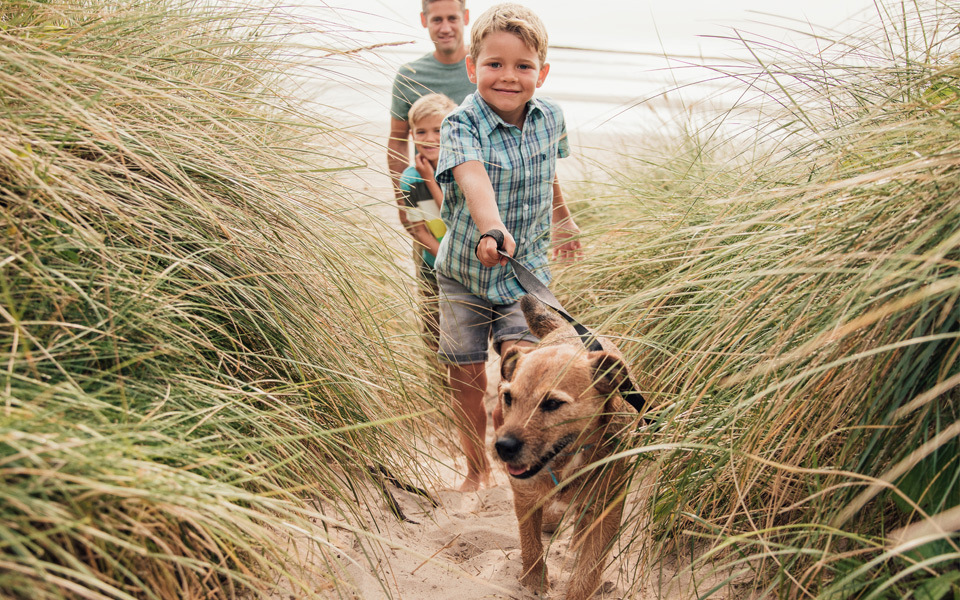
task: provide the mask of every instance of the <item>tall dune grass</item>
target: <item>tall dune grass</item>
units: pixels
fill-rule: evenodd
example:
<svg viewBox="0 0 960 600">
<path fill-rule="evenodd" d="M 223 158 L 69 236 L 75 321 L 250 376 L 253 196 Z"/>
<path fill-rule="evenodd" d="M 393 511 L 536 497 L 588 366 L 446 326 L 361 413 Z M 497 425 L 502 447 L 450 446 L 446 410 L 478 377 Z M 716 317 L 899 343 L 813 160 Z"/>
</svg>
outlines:
<svg viewBox="0 0 960 600">
<path fill-rule="evenodd" d="M 749 102 L 724 115 L 721 127 L 701 129 L 655 160 L 647 148 L 638 150 L 632 179 L 618 175 L 619 194 L 586 201 L 578 218 L 585 231 L 603 232 L 588 240 L 589 260 L 565 270 L 557 287 L 578 290 L 569 297 L 571 310 L 619 335 L 647 395 L 657 404 L 658 425 L 637 437 L 638 453 L 656 457 L 659 471 L 652 489 L 652 561 L 678 555 L 696 560 L 702 573 L 715 568 L 714 584 L 696 591 L 703 598 L 729 587 L 765 598 L 960 598 L 960 376 L 960 60 L 960 13 L 948 2 L 926 4 L 877 4 L 878 26 L 847 37 L 815 35 L 816 53 L 735 35 L 756 57 L 748 66 L 722 69 Z M 636 540 L 645 519 L 631 514 L 625 535 Z M 748 113 L 752 127 L 730 127 Z"/>
<path fill-rule="evenodd" d="M 336 172 L 359 166 L 355 159 L 337 158 L 349 135 L 307 112 L 283 91 L 302 65 L 289 39 L 295 23 L 281 14 L 250 6 L 197 2 L 18 0 L 0 6 L 0 330 L 0 596 L 11 598 L 229 598 L 271 590 L 282 577 L 297 598 L 321 596 L 316 577 L 338 586 L 332 573 L 292 570 L 292 537 L 306 531 L 318 570 L 338 552 L 313 524 L 327 520 L 347 522 L 345 515 L 317 513 L 305 500 L 329 499 L 349 511 L 367 464 L 390 465 L 410 453 L 402 415 L 429 408 L 429 392 L 406 344 L 418 338 L 395 312 L 410 303 L 393 256 L 344 217 L 346 194 Z M 328 35 L 330 60 L 341 58 L 350 41 Z M 321 35 L 325 24 L 301 23 Z"/>
</svg>

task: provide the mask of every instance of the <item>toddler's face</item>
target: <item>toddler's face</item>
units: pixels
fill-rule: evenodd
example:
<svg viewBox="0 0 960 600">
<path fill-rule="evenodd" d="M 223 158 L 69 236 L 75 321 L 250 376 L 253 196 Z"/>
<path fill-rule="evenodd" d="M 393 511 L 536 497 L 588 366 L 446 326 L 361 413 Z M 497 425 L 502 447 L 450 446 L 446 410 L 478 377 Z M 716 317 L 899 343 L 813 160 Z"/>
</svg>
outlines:
<svg viewBox="0 0 960 600">
<path fill-rule="evenodd" d="M 411 129 L 412 137 L 417 152 L 422 154 L 429 160 L 435 163 L 439 155 L 440 129 L 443 117 L 436 115 L 431 115 L 420 119 Z"/>
</svg>

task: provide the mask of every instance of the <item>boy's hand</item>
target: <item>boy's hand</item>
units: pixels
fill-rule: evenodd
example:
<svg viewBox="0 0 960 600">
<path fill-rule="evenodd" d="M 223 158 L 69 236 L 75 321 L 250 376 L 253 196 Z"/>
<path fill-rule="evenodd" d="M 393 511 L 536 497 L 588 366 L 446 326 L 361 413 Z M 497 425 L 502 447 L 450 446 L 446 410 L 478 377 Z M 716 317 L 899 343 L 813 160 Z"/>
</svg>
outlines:
<svg viewBox="0 0 960 600">
<path fill-rule="evenodd" d="M 486 267 L 492 267 L 498 265 L 503 266 L 507 264 L 507 259 L 499 254 L 496 239 L 491 236 L 487 236 L 480 239 L 476 248 L 476 255 L 482 264 Z M 513 256 L 516 248 L 516 244 L 512 235 L 503 228 L 496 229 L 504 235 L 503 249 L 509 256 Z"/>
<path fill-rule="evenodd" d="M 579 238 L 580 231 L 576 224 L 570 218 L 565 221 L 555 224 L 553 234 L 554 250 L 553 254 L 554 258 L 561 261 L 576 260 L 582 258 L 582 245 Z"/>
<path fill-rule="evenodd" d="M 417 171 L 423 180 L 429 182 L 435 180 L 435 174 L 434 167 L 423 154 L 417 153 L 414 158 L 414 164 Z"/>
</svg>

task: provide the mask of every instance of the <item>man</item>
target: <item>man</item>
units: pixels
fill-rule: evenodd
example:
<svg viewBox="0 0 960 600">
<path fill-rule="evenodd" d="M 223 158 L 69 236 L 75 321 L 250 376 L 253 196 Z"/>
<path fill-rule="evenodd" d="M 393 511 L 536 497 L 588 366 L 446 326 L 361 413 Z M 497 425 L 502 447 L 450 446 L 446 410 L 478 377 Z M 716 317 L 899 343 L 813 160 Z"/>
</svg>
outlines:
<svg viewBox="0 0 960 600">
<path fill-rule="evenodd" d="M 410 163 L 408 138 L 409 134 L 408 112 L 413 102 L 427 93 L 442 93 L 458 104 L 469 94 L 475 91 L 476 85 L 470 82 L 466 72 L 465 59 L 467 52 L 464 40 L 464 29 L 469 21 L 469 12 L 465 7 L 465 0 L 422 0 L 421 25 L 427 29 L 435 50 L 412 62 L 401 66 L 393 84 L 391 108 L 390 133 L 388 144 L 387 161 L 400 211 L 400 222 L 409 232 L 410 224 L 405 211 L 399 183 L 401 175 Z M 421 255 L 417 247 L 415 256 Z"/>
<path fill-rule="evenodd" d="M 435 48 L 433 52 L 400 67 L 393 84 L 391 105 L 390 134 L 387 146 L 387 161 L 399 210 L 399 221 L 414 240 L 413 259 L 420 289 L 418 310 L 429 348 L 435 357 L 439 327 L 438 299 L 439 289 L 433 268 L 425 261 L 422 251 L 428 247 L 417 241 L 416 228 L 407 215 L 407 199 L 402 176 L 410 164 L 408 137 L 411 132 L 408 119 L 412 104 L 427 94 L 442 94 L 457 104 L 476 90 L 476 84 L 471 82 L 467 74 L 465 62 L 467 51 L 464 40 L 464 30 L 469 21 L 469 12 L 465 7 L 465 0 L 422 0 L 421 25 L 426 28 Z"/>
</svg>

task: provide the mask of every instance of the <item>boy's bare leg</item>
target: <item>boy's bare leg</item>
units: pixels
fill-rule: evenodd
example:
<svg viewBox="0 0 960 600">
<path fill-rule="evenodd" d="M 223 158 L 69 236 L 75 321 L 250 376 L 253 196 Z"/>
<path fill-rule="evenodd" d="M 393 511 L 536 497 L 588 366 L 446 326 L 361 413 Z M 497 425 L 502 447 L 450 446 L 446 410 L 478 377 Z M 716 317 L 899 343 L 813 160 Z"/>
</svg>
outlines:
<svg viewBox="0 0 960 600">
<path fill-rule="evenodd" d="M 459 490 L 466 492 L 475 491 L 489 483 L 490 468 L 486 453 L 485 441 L 486 427 L 486 411 L 484 403 L 484 397 L 487 383 L 485 363 L 476 363 L 463 365 L 450 365 L 450 384 L 454 394 L 454 405 L 462 447 L 467 459 L 468 472 L 465 480 Z"/>
</svg>

